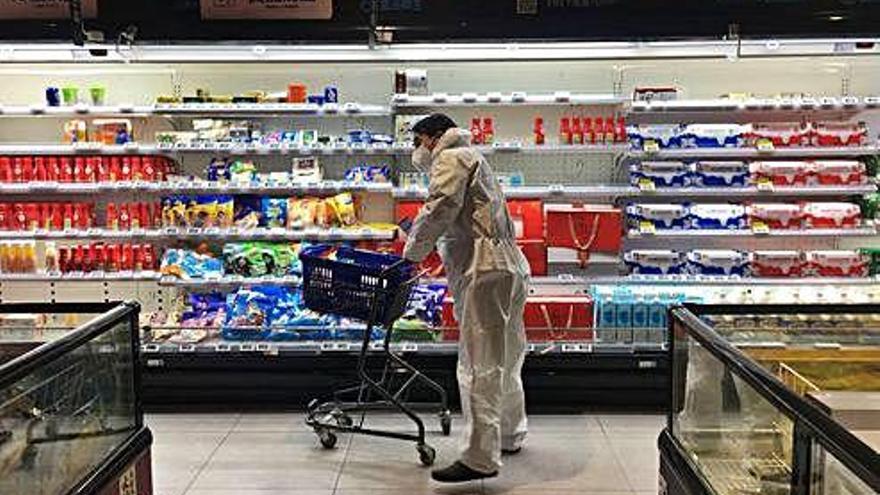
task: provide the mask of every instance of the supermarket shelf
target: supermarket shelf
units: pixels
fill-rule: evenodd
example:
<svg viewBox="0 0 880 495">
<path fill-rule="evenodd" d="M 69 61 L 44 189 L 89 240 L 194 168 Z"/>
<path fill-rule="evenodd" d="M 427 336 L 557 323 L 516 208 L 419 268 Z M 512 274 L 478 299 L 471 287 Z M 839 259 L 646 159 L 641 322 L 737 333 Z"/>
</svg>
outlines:
<svg viewBox="0 0 880 495">
<path fill-rule="evenodd" d="M 649 113 L 708 112 L 782 111 L 856 111 L 880 106 L 880 97 L 857 97 L 853 96 L 839 97 L 827 97 L 779 98 L 759 98 L 737 99 L 727 98 L 676 100 L 662 101 L 658 100 L 649 102 L 638 101 L 629 103 L 629 111 L 636 114 Z"/>
<path fill-rule="evenodd" d="M 857 147 L 797 147 L 777 148 L 769 150 L 759 150 L 755 148 L 696 148 L 664 149 L 654 152 L 648 152 L 640 150 L 629 150 L 628 157 L 636 159 L 687 159 L 710 158 L 740 158 L 744 159 L 767 158 L 803 158 L 808 157 L 821 158 L 871 156 L 880 153 L 880 148 L 875 145 Z"/>
<path fill-rule="evenodd" d="M 152 108 L 153 114 L 166 115 L 230 115 L 247 116 L 280 115 L 317 116 L 323 117 L 342 116 L 391 116 L 391 109 L 385 106 L 358 104 L 360 103 L 327 104 L 323 105 L 311 104 L 271 103 L 185 103 L 183 104 L 155 104 Z"/>
<path fill-rule="evenodd" d="M 166 182 L 130 181 L 86 183 L 35 182 L 29 183 L 0 183 L 0 194 L 73 194 L 107 192 L 149 192 L 174 194 L 185 193 L 224 194 L 323 194 L 347 191 L 356 192 L 373 192 L 380 193 L 391 192 L 393 188 L 391 183 L 355 183 L 340 181 L 325 181 L 318 183 L 243 183 L 225 183 L 195 180 L 177 180 Z"/>
<path fill-rule="evenodd" d="M 653 232 L 641 232 L 637 230 L 631 230 L 628 234 L 628 238 L 633 239 L 658 237 L 656 238 L 679 239 L 717 237 L 752 237 L 756 238 L 771 237 L 852 237 L 877 236 L 877 229 L 873 226 L 868 227 L 850 228 L 781 229 L 774 229 L 767 232 L 755 232 L 749 229 L 709 230 L 692 230 L 658 229 Z"/>
<path fill-rule="evenodd" d="M 108 145 L 100 143 L 84 142 L 85 143 L 64 144 L 25 143 L 21 144 L 0 144 L 0 155 L 106 155 L 129 154 L 142 154 L 151 155 L 156 154 L 167 155 L 169 150 L 164 150 L 152 145 L 148 145 L 134 142 L 118 145 Z"/>
<path fill-rule="evenodd" d="M 96 271 L 87 273 L 77 272 L 67 273 L 63 274 L 59 273 L 55 274 L 48 273 L 42 274 L 37 273 L 29 274 L 0 274 L 0 282 L 40 282 L 44 283 L 79 282 L 135 282 L 140 281 L 149 282 L 161 280 L 157 272 L 148 271 L 138 272 L 106 272 Z"/>
<path fill-rule="evenodd" d="M 386 143 L 373 143 L 369 144 L 357 143 L 348 143 L 301 145 L 286 143 L 269 144 L 255 143 L 211 142 L 197 142 L 195 143 L 158 143 L 150 146 L 167 153 L 203 153 L 237 155 L 246 155 L 293 154 L 310 156 L 315 155 L 352 155 L 365 154 L 388 155 L 404 155 L 412 153 L 413 146 L 406 143 L 395 143 L 390 145 Z"/>
<path fill-rule="evenodd" d="M 617 277 L 595 277 L 587 279 L 588 283 L 596 285 L 613 285 L 617 284 L 640 285 L 729 285 L 733 286 L 746 285 L 775 286 L 779 285 L 792 286 L 813 285 L 871 285 L 880 284 L 880 277 L 876 276 L 866 277 L 791 277 L 792 278 L 717 276 L 695 275 L 626 275 Z"/>
<path fill-rule="evenodd" d="M 87 239 L 152 240 L 173 240 L 180 239 L 199 240 L 203 239 L 216 240 L 231 240 L 235 239 L 250 240 L 329 241 L 379 240 L 393 240 L 396 231 L 388 230 L 379 230 L 365 227 L 354 229 L 311 229 L 297 230 L 258 228 L 254 229 L 180 228 L 147 229 L 123 231 L 110 230 L 98 228 L 82 230 L 48 231 L 0 231 L 0 240 Z"/>
<path fill-rule="evenodd" d="M 873 184 L 850 186 L 818 186 L 765 188 L 751 187 L 715 187 L 659 188 L 651 190 L 625 185 L 570 186 L 559 184 L 541 186 L 517 186 L 504 188 L 505 196 L 512 199 L 520 198 L 556 200 L 571 199 L 593 199 L 627 197 L 675 197 L 755 197 L 778 196 L 835 196 L 858 195 L 876 192 L 878 188 Z M 393 197 L 404 199 L 422 199 L 427 197 L 427 189 L 419 187 L 393 188 Z"/>
<path fill-rule="evenodd" d="M 560 105 L 622 105 L 627 99 L 610 94 L 591 94 L 558 92 L 553 94 L 483 93 L 485 94 L 469 93 L 457 95 L 451 95 L 443 93 L 435 93 L 431 95 L 417 95 L 395 94 L 392 99 L 392 107 L 399 108 L 461 107 L 486 106 Z"/>
<path fill-rule="evenodd" d="M 207 289 L 213 289 L 232 288 L 244 286 L 266 285 L 295 287 L 301 285 L 301 278 L 297 276 L 286 276 L 282 277 L 268 276 L 251 278 L 238 276 L 231 276 L 227 275 L 219 278 L 190 279 L 186 280 L 171 276 L 162 276 L 159 280 L 159 284 L 163 286 L 182 288 L 196 289 L 200 288 Z"/>
<path fill-rule="evenodd" d="M 36 105 L 13 105 L 5 106 L 0 104 L 0 116 L 22 117 L 27 116 L 45 116 L 72 117 L 85 115 L 99 117 L 116 117 L 147 116 L 153 114 L 153 107 L 149 106 L 125 104 L 110 106 L 96 106 L 83 104 L 70 106 L 59 106 L 55 107 L 38 104 Z"/>
</svg>

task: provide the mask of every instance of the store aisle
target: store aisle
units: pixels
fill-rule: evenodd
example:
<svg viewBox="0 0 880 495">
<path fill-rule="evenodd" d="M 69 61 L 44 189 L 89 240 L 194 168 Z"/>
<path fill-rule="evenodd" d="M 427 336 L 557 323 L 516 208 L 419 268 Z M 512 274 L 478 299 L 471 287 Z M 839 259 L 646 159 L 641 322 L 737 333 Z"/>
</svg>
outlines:
<svg viewBox="0 0 880 495">
<path fill-rule="evenodd" d="M 481 483 L 457 486 L 441 486 L 429 481 L 429 470 L 420 466 L 413 445 L 362 436 L 341 439 L 336 450 L 323 450 L 299 414 L 243 414 L 148 414 L 147 421 L 154 434 L 153 459 L 155 495 L 377 495 L 464 494 L 517 495 L 545 493 L 548 488 L 555 494 L 614 495 L 652 495 L 657 493 L 657 459 L 656 439 L 664 423 L 662 416 L 618 415 L 533 416 L 528 447 L 519 455 L 505 459 L 505 470 L 499 478 Z M 438 451 L 438 465 L 446 465 L 456 454 L 456 436 L 447 438 L 433 433 L 430 442 Z M 407 424 L 397 416 L 379 416 L 369 420 L 369 424 L 395 427 Z"/>
</svg>

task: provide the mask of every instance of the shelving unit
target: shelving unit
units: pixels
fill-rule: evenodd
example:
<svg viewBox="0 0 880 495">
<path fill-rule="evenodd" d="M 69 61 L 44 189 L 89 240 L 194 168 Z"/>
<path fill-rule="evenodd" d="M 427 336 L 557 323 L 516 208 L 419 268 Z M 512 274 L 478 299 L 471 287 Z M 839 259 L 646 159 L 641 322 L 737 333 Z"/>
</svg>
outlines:
<svg viewBox="0 0 880 495">
<path fill-rule="evenodd" d="M 241 239 L 248 240 L 321 241 L 392 240 L 396 236 L 394 231 L 379 230 L 366 227 L 348 230 L 342 229 L 311 229 L 297 230 L 264 228 L 242 229 L 230 228 L 226 229 L 216 228 L 182 228 L 171 227 L 162 229 L 112 230 L 100 228 L 86 229 L 74 229 L 59 231 L 0 231 L 0 240 L 49 239 L 98 239 L 131 240 L 138 239 L 161 240 L 230 240 Z"/>
<path fill-rule="evenodd" d="M 639 159 L 654 159 L 658 160 L 711 158 L 738 159 L 787 158 L 844 158 L 876 156 L 880 150 L 876 145 L 856 147 L 781 147 L 773 149 L 761 150 L 754 148 L 697 148 L 661 149 L 657 151 L 630 150 L 627 154 L 628 158 Z"/>
<path fill-rule="evenodd" d="M 627 99 L 611 94 L 592 94 L 561 92 L 551 94 L 503 93 L 471 93 L 455 94 L 435 93 L 431 95 L 412 95 L 396 94 L 392 99 L 392 107 L 396 110 L 443 107 L 514 106 L 537 105 L 543 106 L 568 105 L 622 105 Z"/>
</svg>

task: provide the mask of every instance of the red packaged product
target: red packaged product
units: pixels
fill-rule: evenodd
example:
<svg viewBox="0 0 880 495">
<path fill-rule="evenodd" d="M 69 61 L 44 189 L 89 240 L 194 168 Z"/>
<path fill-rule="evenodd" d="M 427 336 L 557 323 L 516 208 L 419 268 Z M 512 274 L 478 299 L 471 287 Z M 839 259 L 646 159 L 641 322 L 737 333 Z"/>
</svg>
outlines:
<svg viewBox="0 0 880 495">
<path fill-rule="evenodd" d="M 471 143 L 476 145 L 483 144 L 481 119 L 478 117 L 472 119 L 470 130 L 471 134 Z"/>
<path fill-rule="evenodd" d="M 52 181 L 59 181 L 61 174 L 61 167 L 60 162 L 58 157 L 49 157 L 47 160 L 47 180 Z"/>
<path fill-rule="evenodd" d="M 122 166 L 120 157 L 110 157 L 109 176 L 109 181 L 114 182 L 122 180 Z"/>
<path fill-rule="evenodd" d="M 153 180 L 158 181 L 164 181 L 169 172 L 170 168 L 170 160 L 164 157 L 156 157 L 154 160 L 155 167 L 154 178 Z"/>
<path fill-rule="evenodd" d="M 151 228 L 151 216 L 150 212 L 149 203 L 142 202 L 138 204 L 138 211 L 137 215 L 139 218 L 139 224 L 140 228 L 147 229 Z"/>
<path fill-rule="evenodd" d="M 628 138 L 625 121 L 625 117 L 618 117 L 617 124 L 615 139 L 615 142 L 620 143 L 625 143 Z"/>
<path fill-rule="evenodd" d="M 542 239 L 518 239 L 517 243 L 529 263 L 532 276 L 546 276 L 548 268 L 548 252 L 546 242 Z"/>
<path fill-rule="evenodd" d="M 119 244 L 108 244 L 105 248 L 106 267 L 105 270 L 109 272 L 116 272 L 120 270 L 120 248 Z"/>
<path fill-rule="evenodd" d="M 142 180 L 149 181 L 155 181 L 157 172 L 155 163 L 153 157 L 146 156 L 142 157 L 141 164 L 141 170 Z"/>
<path fill-rule="evenodd" d="M 22 157 L 22 182 L 31 182 L 34 178 L 34 162 L 32 157 Z"/>
<path fill-rule="evenodd" d="M 751 268 L 753 276 L 762 277 L 801 277 L 806 266 L 806 262 L 803 254 L 798 251 L 754 251 L 751 256 Z"/>
<path fill-rule="evenodd" d="M 583 266 L 587 264 L 590 252 L 618 253 L 621 247 L 623 228 L 622 213 L 620 209 L 607 205 L 548 205 L 546 209 L 546 239 L 549 247 L 558 247 L 574 249 L 578 251 L 578 256 Z"/>
<path fill-rule="evenodd" d="M 100 157 L 88 157 L 85 161 L 85 166 L 82 179 L 80 182 L 95 182 L 99 167 Z"/>
<path fill-rule="evenodd" d="M 118 206 L 118 230 L 130 230 L 132 225 L 131 224 L 131 217 L 128 204 L 123 203 Z"/>
<path fill-rule="evenodd" d="M 545 133 L 543 123 L 543 118 L 537 116 L 534 120 L 533 132 L 534 134 L 534 144 L 538 146 L 545 144 Z"/>
<path fill-rule="evenodd" d="M 11 205 L 8 203 L 0 203 L 0 230 L 9 230 L 11 217 Z"/>
<path fill-rule="evenodd" d="M 94 243 L 92 246 L 92 256 L 93 270 L 98 271 L 105 271 L 106 260 L 105 249 L 105 245 L 102 243 Z"/>
<path fill-rule="evenodd" d="M 119 224 L 118 211 L 115 203 L 109 202 L 106 207 L 106 228 L 114 231 L 119 230 Z"/>
<path fill-rule="evenodd" d="M 75 157 L 73 161 L 73 165 L 72 182 L 85 182 L 85 158 L 81 157 Z"/>
<path fill-rule="evenodd" d="M 26 205 L 22 203 L 15 203 L 12 207 L 11 227 L 13 231 L 14 230 L 22 231 L 27 229 L 27 222 Z"/>
<path fill-rule="evenodd" d="M 801 228 L 803 217 L 803 212 L 800 204 L 770 203 L 765 204 L 752 204 L 747 209 L 749 217 L 749 221 L 752 226 L 762 223 L 772 229 L 797 229 Z"/>
<path fill-rule="evenodd" d="M 751 177 L 754 182 L 759 184 L 764 181 L 768 181 L 775 186 L 806 186 L 812 172 L 812 166 L 810 162 L 804 161 L 761 161 L 759 162 L 753 162 L 749 165 Z"/>
<path fill-rule="evenodd" d="M 816 276 L 831 277 L 865 277 L 869 275 L 870 257 L 856 250 L 832 250 L 830 251 L 811 251 L 806 253 L 806 259 L 810 272 Z"/>
<path fill-rule="evenodd" d="M 59 159 L 60 165 L 60 169 L 59 182 L 72 182 L 74 179 L 74 167 L 73 160 L 68 157 L 62 157 Z"/>
<path fill-rule="evenodd" d="M 584 143 L 583 130 L 581 126 L 581 119 L 578 117 L 573 117 L 571 124 L 571 137 L 572 144 L 579 145 Z"/>
<path fill-rule="evenodd" d="M 853 203 L 837 202 L 808 202 L 803 204 L 804 220 L 804 228 L 808 229 L 815 228 L 857 228 L 861 223 L 861 210 L 859 206 Z"/>
<path fill-rule="evenodd" d="M 591 137 L 591 144 L 601 144 L 604 140 L 604 121 L 602 117 L 596 117 L 593 122 L 593 131 Z"/>
<path fill-rule="evenodd" d="M 53 203 L 40 203 L 40 228 L 47 230 L 52 230 L 52 209 Z"/>
<path fill-rule="evenodd" d="M 82 271 L 84 254 L 82 245 L 77 245 L 73 247 L 72 252 L 71 262 L 69 264 L 70 271 Z"/>
<path fill-rule="evenodd" d="M 821 185 L 856 185 L 863 184 L 866 180 L 866 168 L 864 163 L 856 160 L 826 160 L 824 161 L 813 161 L 813 167 L 817 182 Z"/>
<path fill-rule="evenodd" d="M 91 205 L 87 203 L 78 203 L 75 208 L 75 214 L 76 218 L 75 225 L 77 229 L 87 229 L 92 227 L 92 214 Z"/>
<path fill-rule="evenodd" d="M 35 230 L 39 228 L 40 224 L 40 203 L 26 203 L 26 230 Z"/>
<path fill-rule="evenodd" d="M 494 126 L 494 122 L 493 118 L 489 117 L 485 117 L 483 120 L 481 131 L 482 140 L 483 144 L 493 144 L 495 135 Z"/>
<path fill-rule="evenodd" d="M 142 166 L 142 162 L 141 157 L 137 156 L 131 156 L 130 159 L 131 172 L 130 173 L 130 180 L 137 181 L 143 180 Z"/>
<path fill-rule="evenodd" d="M 596 135 L 595 130 L 593 126 L 593 122 L 592 118 L 586 117 L 583 120 L 583 130 L 582 128 L 583 135 L 583 139 L 585 144 L 596 144 Z"/>
<path fill-rule="evenodd" d="M 568 145 L 572 144 L 572 135 L 570 123 L 570 119 L 567 117 L 563 117 L 560 122 L 559 141 L 561 145 Z"/>
<path fill-rule="evenodd" d="M 121 165 L 120 172 L 118 180 L 123 181 L 130 181 L 131 179 L 132 168 L 131 165 L 131 158 L 127 156 L 123 156 L 121 160 Z"/>
<path fill-rule="evenodd" d="M 151 226 L 157 227 L 162 225 L 162 208 L 160 202 L 156 202 L 152 204 L 151 211 L 152 219 Z"/>
<path fill-rule="evenodd" d="M 129 271 L 133 270 L 134 266 L 133 250 L 131 244 L 123 244 L 120 249 L 120 270 L 125 271 Z"/>
<path fill-rule="evenodd" d="M 13 181 L 13 177 L 12 168 L 13 167 L 12 160 L 8 157 L 0 157 L 0 182 L 8 183 Z"/>
<path fill-rule="evenodd" d="M 812 130 L 811 124 L 803 123 L 759 123 L 751 125 L 751 130 L 744 133 L 743 137 L 747 146 L 755 147 L 763 141 L 768 141 L 772 143 L 774 147 L 786 147 L 809 146 L 811 142 Z"/>
<path fill-rule="evenodd" d="M 831 147 L 854 146 L 861 146 L 867 144 L 868 138 L 868 129 L 864 122 L 853 123 L 845 122 L 820 122 L 813 125 L 812 143 L 816 146 Z"/>
<path fill-rule="evenodd" d="M 68 230 L 73 228 L 75 224 L 74 215 L 75 217 L 75 211 L 74 204 L 70 203 L 65 203 L 63 213 L 63 229 Z"/>
<path fill-rule="evenodd" d="M 144 270 L 144 260 L 142 246 L 137 244 L 132 245 L 133 267 L 134 271 L 140 271 Z"/>
<path fill-rule="evenodd" d="M 515 231 L 517 239 L 544 239 L 544 223 L 543 202 L 540 200 L 514 200 L 512 199 L 507 201 L 508 210 L 514 223 Z"/>
<path fill-rule="evenodd" d="M 12 182 L 20 183 L 24 181 L 24 164 L 22 158 L 18 157 L 13 159 L 12 172 Z"/>
<path fill-rule="evenodd" d="M 47 179 L 47 169 L 44 157 L 36 157 L 34 160 L 34 167 L 33 171 L 32 180 L 40 182 L 45 182 Z"/>
<path fill-rule="evenodd" d="M 615 126 L 613 117 L 607 117 L 605 121 L 604 130 L 604 144 L 614 144 L 617 133 Z"/>
<path fill-rule="evenodd" d="M 51 203 L 51 223 L 49 229 L 52 230 L 61 230 L 64 228 L 64 224 L 63 205 L 60 203 Z"/>
<path fill-rule="evenodd" d="M 593 306 L 591 296 L 584 295 L 582 296 L 533 296 L 528 298 L 524 313 L 524 321 L 526 329 L 565 330 L 587 330 L 592 328 Z"/>
<path fill-rule="evenodd" d="M 145 244 L 142 246 L 143 260 L 144 270 L 158 270 L 158 262 L 153 246 L 149 244 Z"/>
</svg>

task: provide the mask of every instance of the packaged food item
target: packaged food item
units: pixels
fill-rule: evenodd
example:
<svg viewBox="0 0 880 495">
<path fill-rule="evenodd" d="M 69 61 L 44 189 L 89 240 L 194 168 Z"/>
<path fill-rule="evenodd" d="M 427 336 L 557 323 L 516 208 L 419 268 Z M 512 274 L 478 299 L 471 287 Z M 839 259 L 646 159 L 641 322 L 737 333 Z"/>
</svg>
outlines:
<svg viewBox="0 0 880 495">
<path fill-rule="evenodd" d="M 262 198 L 261 203 L 261 222 L 263 226 L 270 228 L 285 228 L 287 224 L 287 199 L 279 198 Z"/>
<path fill-rule="evenodd" d="M 842 277 L 864 277 L 869 274 L 870 262 L 870 257 L 864 253 L 856 250 L 832 250 L 828 251 L 809 251 L 805 253 L 806 260 L 809 269 L 812 274 L 817 276 Z"/>
<path fill-rule="evenodd" d="M 290 180 L 295 183 L 317 183 L 323 181 L 323 171 L 318 157 L 297 157 L 292 159 L 291 164 L 291 169 Z"/>
<path fill-rule="evenodd" d="M 694 274 L 707 275 L 732 276 L 738 276 L 742 277 L 748 275 L 749 271 L 749 257 L 748 253 L 736 250 L 712 249 L 699 249 L 688 252 L 687 257 L 690 272 Z"/>
<path fill-rule="evenodd" d="M 771 144 L 775 147 L 788 147 L 809 146 L 811 143 L 811 139 L 813 131 L 810 123 L 760 123 L 752 124 L 748 130 L 744 133 L 745 146 L 756 147 L 766 142 Z"/>
<path fill-rule="evenodd" d="M 775 186 L 806 186 L 812 173 L 812 167 L 809 161 L 759 161 L 750 163 L 750 170 L 753 182 L 760 184 L 765 181 L 770 183 Z"/>
<path fill-rule="evenodd" d="M 804 216 L 803 213 L 802 205 L 798 204 L 774 203 L 756 203 L 748 207 L 750 225 L 755 226 L 761 223 L 772 229 L 796 229 L 801 228 Z"/>
<path fill-rule="evenodd" d="M 628 216 L 628 223 L 634 228 L 639 228 L 644 221 L 659 229 L 682 229 L 686 228 L 689 214 L 688 206 L 684 204 L 631 204 L 626 207 L 626 212 Z"/>
<path fill-rule="evenodd" d="M 755 251 L 751 254 L 751 269 L 754 276 L 761 277 L 798 277 L 802 276 L 806 267 L 806 260 L 804 256 L 801 252 L 793 250 L 777 251 L 768 251 L 761 250 Z"/>
<path fill-rule="evenodd" d="M 687 262 L 685 255 L 681 252 L 669 250 L 631 250 L 624 253 L 623 259 L 630 273 L 641 275 L 660 275 L 681 274 L 686 272 Z"/>
<path fill-rule="evenodd" d="M 74 119 L 64 123 L 63 127 L 64 137 L 63 141 L 70 144 L 88 142 L 88 131 L 87 133 L 88 126 L 86 121 L 78 119 Z"/>
<path fill-rule="evenodd" d="M 640 186 L 646 181 L 652 183 L 657 187 L 686 187 L 691 185 L 692 181 L 691 169 L 686 163 L 678 161 L 644 161 L 630 165 L 630 173 L 631 183 L 635 186 Z"/>
<path fill-rule="evenodd" d="M 868 143 L 868 128 L 865 122 L 818 122 L 813 125 L 812 144 L 816 146 L 830 147 L 853 146 L 862 146 Z"/>
<path fill-rule="evenodd" d="M 215 227 L 217 222 L 218 208 L 218 198 L 215 196 L 197 196 L 193 202 L 192 198 L 187 209 L 188 226 L 196 228 L 206 228 Z"/>
<path fill-rule="evenodd" d="M 48 273 L 57 273 L 60 271 L 59 258 L 59 254 L 55 241 L 48 241 L 45 243 L 44 254 L 44 270 Z"/>
<path fill-rule="evenodd" d="M 747 226 L 748 220 L 745 206 L 738 204 L 691 204 L 688 209 L 689 213 L 689 227 L 693 229 L 742 229 Z"/>
<path fill-rule="evenodd" d="M 254 163 L 250 161 L 236 160 L 229 167 L 229 178 L 232 183 L 248 183 L 252 182 L 256 179 L 257 169 Z"/>
<path fill-rule="evenodd" d="M 166 227 L 186 227 L 188 222 L 186 212 L 186 198 L 179 196 L 171 196 L 162 199 L 162 225 Z"/>
<path fill-rule="evenodd" d="M 240 196 L 234 203 L 234 226 L 243 229 L 252 229 L 258 227 L 261 222 L 261 203 L 260 198 L 245 196 Z"/>
<path fill-rule="evenodd" d="M 335 214 L 336 221 L 343 226 L 352 226 L 358 223 L 356 207 L 353 196 L 347 192 L 343 192 L 326 201 Z"/>
<path fill-rule="evenodd" d="M 859 185 L 865 183 L 866 179 L 866 168 L 864 163 L 856 160 L 817 160 L 813 162 L 813 169 L 816 181 L 820 185 Z"/>
<path fill-rule="evenodd" d="M 749 130 L 748 126 L 736 124 L 690 124 L 685 127 L 680 136 L 681 142 L 681 147 L 690 148 L 708 148 L 731 147 L 741 147 L 744 143 L 744 136 Z"/>
<path fill-rule="evenodd" d="M 288 201 L 288 221 L 287 226 L 289 229 L 298 230 L 316 226 L 318 223 L 319 204 L 323 201 L 315 198 L 290 198 Z"/>
<path fill-rule="evenodd" d="M 804 228 L 855 228 L 861 225 L 861 211 L 858 205 L 852 203 L 838 202 L 808 202 L 803 204 L 804 222 Z"/>
<path fill-rule="evenodd" d="M 745 187 L 748 183 L 750 175 L 749 164 L 739 161 L 708 161 L 702 160 L 693 163 L 693 181 L 694 185 L 702 187 Z"/>
<path fill-rule="evenodd" d="M 375 166 L 364 164 L 360 164 L 347 170 L 344 177 L 345 181 L 356 183 L 385 183 L 390 182 L 391 173 L 389 166 Z"/>
<path fill-rule="evenodd" d="M 223 276 L 223 262 L 220 260 L 208 254 L 201 254 L 191 250 L 185 249 L 167 249 L 162 258 L 160 270 L 161 274 L 172 276 L 186 280 L 190 279 L 213 278 Z M 147 255 L 152 253 L 152 249 L 144 251 L 144 261 L 145 265 L 150 264 L 146 262 Z"/>
<path fill-rule="evenodd" d="M 627 134 L 629 142 L 634 149 L 644 149 L 648 143 L 654 143 L 660 148 L 678 148 L 682 147 L 683 135 L 685 131 L 685 127 L 677 124 L 660 124 L 656 125 L 631 125 L 627 127 Z"/>
</svg>

